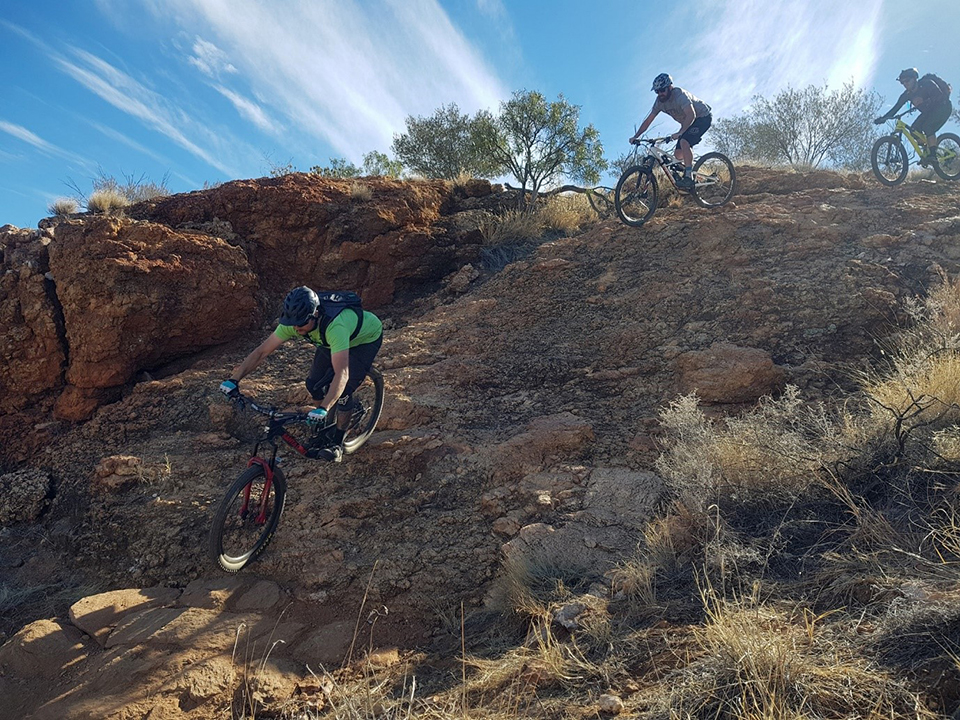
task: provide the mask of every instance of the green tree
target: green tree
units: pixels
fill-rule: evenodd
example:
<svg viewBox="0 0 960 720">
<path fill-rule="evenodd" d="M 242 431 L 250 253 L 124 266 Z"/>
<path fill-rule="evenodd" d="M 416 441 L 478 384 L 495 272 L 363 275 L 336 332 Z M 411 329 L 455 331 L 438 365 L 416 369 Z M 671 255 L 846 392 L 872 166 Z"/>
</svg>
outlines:
<svg viewBox="0 0 960 720">
<path fill-rule="evenodd" d="M 483 153 L 477 117 L 473 118 L 460 112 L 456 103 L 439 107 L 431 117 L 418 117 L 408 116 L 405 121 L 407 133 L 395 136 L 392 145 L 393 152 L 400 162 L 414 173 L 424 177 L 454 179 L 464 172 L 476 177 L 488 177 L 497 174 L 497 166 Z"/>
<path fill-rule="evenodd" d="M 326 178 L 352 178 L 359 177 L 362 173 L 359 168 L 343 158 L 330 158 L 330 162 L 329 166 L 312 166 L 309 172 Z"/>
<path fill-rule="evenodd" d="M 881 99 L 875 92 L 858 89 L 850 82 L 837 89 L 811 85 L 804 89 L 786 88 L 771 101 L 759 95 L 754 97 L 752 109 L 749 113 L 718 121 L 711 130 L 711 138 L 717 149 L 735 159 L 813 168 L 826 164 L 836 167 L 861 170 L 869 167 L 869 154 L 878 132 L 872 122 L 879 112 Z"/>
<path fill-rule="evenodd" d="M 398 160 L 392 160 L 384 153 L 376 151 L 372 151 L 363 155 L 363 163 L 362 170 L 364 175 L 369 176 L 380 176 L 396 178 L 400 178 L 403 173 L 403 164 Z"/>
<path fill-rule="evenodd" d="M 500 104 L 500 114 L 496 117 L 484 112 L 479 118 L 483 149 L 499 166 L 502 172 L 508 172 L 516 178 L 524 192 L 521 198 L 526 199 L 526 189 L 531 191 L 531 205 L 535 204 L 541 188 L 562 177 L 594 184 L 600 181 L 600 172 L 607 168 L 599 133 L 592 125 L 580 128 L 580 106 L 568 103 L 561 94 L 555 102 L 548 102 L 540 92 L 516 91 L 511 99 Z"/>
</svg>

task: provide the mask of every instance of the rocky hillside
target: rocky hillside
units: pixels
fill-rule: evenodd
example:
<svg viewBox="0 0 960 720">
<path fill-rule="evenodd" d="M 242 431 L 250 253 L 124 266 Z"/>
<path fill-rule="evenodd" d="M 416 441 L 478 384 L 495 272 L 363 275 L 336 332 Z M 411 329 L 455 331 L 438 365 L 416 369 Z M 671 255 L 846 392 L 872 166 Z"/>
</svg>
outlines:
<svg viewBox="0 0 960 720">
<path fill-rule="evenodd" d="M 857 176 L 744 169 L 736 202 L 716 213 L 675 202 L 638 230 L 608 219 L 585 226 L 575 235 L 496 249 L 484 246 L 478 222 L 514 199 L 482 182 L 455 188 L 441 182 L 334 181 L 299 175 L 237 183 L 134 207 L 126 219 L 79 217 L 29 230 L 3 227 L 0 287 L 0 578 L 6 642 L 0 650 L 0 695 L 16 699 L 0 716 L 45 718 L 217 718 L 235 699 L 242 664 L 232 659 L 237 632 L 256 659 L 271 648 L 260 693 L 282 704 L 297 695 L 322 704 L 323 693 L 306 668 L 333 667 L 371 647 L 382 664 L 414 651 L 443 653 L 460 631 L 458 615 L 483 606 L 505 555 L 580 568 L 585 577 L 599 578 L 635 547 L 643 525 L 663 497 L 663 483 L 651 469 L 657 454 L 658 408 L 693 389 L 718 412 L 734 412 L 791 383 L 812 400 L 850 386 L 851 370 L 878 353 L 878 341 L 904 321 L 905 302 L 960 271 L 960 189 L 918 181 L 891 190 Z M 279 531 L 263 558 L 237 577 L 226 577 L 208 563 L 203 550 L 212 507 L 248 458 L 247 422 L 221 401 L 216 385 L 269 330 L 285 289 L 298 284 L 356 288 L 386 323 L 380 365 L 388 395 L 380 428 L 366 447 L 337 466 L 287 455 L 288 500 Z M 312 348 L 289 344 L 244 383 L 246 391 L 275 403 L 302 404 Z"/>
</svg>

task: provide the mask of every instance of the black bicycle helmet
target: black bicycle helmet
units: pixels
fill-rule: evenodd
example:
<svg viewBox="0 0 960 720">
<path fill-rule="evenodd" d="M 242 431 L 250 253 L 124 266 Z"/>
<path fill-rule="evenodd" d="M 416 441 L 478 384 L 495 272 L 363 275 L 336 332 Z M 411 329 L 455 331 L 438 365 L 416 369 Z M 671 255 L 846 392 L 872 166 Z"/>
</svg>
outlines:
<svg viewBox="0 0 960 720">
<path fill-rule="evenodd" d="M 908 68 L 901 71 L 897 78 L 898 83 L 908 79 L 917 80 L 919 77 L 919 71 L 915 68 Z"/>
<path fill-rule="evenodd" d="M 671 86 L 673 83 L 672 77 L 666 73 L 661 73 L 654 78 L 652 85 L 652 91 L 657 92 Z"/>
<path fill-rule="evenodd" d="M 306 286 L 300 286 L 290 291 L 284 300 L 282 314 L 279 321 L 280 325 L 295 326 L 305 325 L 314 314 L 319 306 L 319 298 L 313 290 Z"/>
</svg>

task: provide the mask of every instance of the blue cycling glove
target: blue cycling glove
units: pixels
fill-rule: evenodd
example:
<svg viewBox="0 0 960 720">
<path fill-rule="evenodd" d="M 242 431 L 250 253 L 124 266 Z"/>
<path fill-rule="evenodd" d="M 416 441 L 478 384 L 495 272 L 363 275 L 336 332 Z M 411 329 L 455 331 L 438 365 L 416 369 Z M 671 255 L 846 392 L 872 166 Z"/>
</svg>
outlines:
<svg viewBox="0 0 960 720">
<path fill-rule="evenodd" d="M 240 395 L 237 382 L 231 379 L 227 379 L 220 384 L 219 389 L 224 395 L 231 399 L 237 399 Z"/>
<path fill-rule="evenodd" d="M 318 407 L 307 414 L 306 422 L 310 425 L 317 425 L 324 421 L 327 415 L 327 410 L 321 407 Z"/>
</svg>

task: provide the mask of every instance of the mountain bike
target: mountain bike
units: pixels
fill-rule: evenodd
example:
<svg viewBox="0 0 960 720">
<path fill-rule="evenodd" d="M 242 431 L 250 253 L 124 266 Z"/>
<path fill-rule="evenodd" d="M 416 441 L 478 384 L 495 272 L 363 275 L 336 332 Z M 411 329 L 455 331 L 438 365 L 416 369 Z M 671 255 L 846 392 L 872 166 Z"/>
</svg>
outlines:
<svg viewBox="0 0 960 720">
<path fill-rule="evenodd" d="M 265 416 L 268 422 L 257 440 L 246 468 L 231 485 L 219 505 L 212 521 L 208 539 L 208 552 L 210 559 L 229 572 L 238 572 L 260 555 L 269 543 L 279 523 L 285 502 L 286 480 L 280 466 L 279 441 L 283 441 L 301 455 L 309 457 L 310 450 L 288 431 L 286 426 L 307 422 L 307 413 L 283 412 L 273 407 L 263 407 L 241 393 L 233 401 L 241 411 L 248 409 Z M 343 445 L 344 454 L 351 454 L 360 448 L 374 431 L 382 410 L 384 397 L 383 376 L 377 368 L 371 368 L 365 381 L 352 395 L 356 402 Z M 318 428 L 307 445 L 315 447 L 331 441 L 335 426 L 335 413 L 330 413 L 325 424 Z M 269 450 L 260 456 L 260 446 L 266 446 Z"/>
<path fill-rule="evenodd" d="M 901 139 L 905 137 L 916 156 L 915 162 L 930 165 L 941 179 L 952 180 L 960 179 L 960 137 L 952 133 L 944 133 L 938 136 L 937 152 L 935 158 L 929 158 L 926 147 L 926 136 L 922 133 L 913 131 L 901 118 L 919 110 L 914 107 L 894 117 L 895 123 L 893 131 L 888 135 L 880 137 L 873 146 L 871 154 L 871 164 L 875 175 L 882 184 L 892 187 L 901 183 L 906 179 L 912 157 Z"/>
<path fill-rule="evenodd" d="M 684 171 L 683 163 L 659 145 L 672 141 L 670 137 L 649 139 L 642 138 L 631 141 L 635 147 L 629 165 L 620 177 L 614 192 L 614 204 L 618 215 L 623 222 L 630 226 L 639 227 L 652 217 L 658 207 L 659 195 L 658 185 L 654 169 L 659 166 L 667 178 L 679 192 L 685 192 L 677 185 Z M 716 208 L 726 204 L 733 196 L 736 190 L 736 171 L 730 159 L 718 152 L 710 152 L 697 159 L 692 169 L 694 186 L 689 192 L 701 207 Z M 646 145 L 646 151 L 642 150 L 641 145 Z"/>
</svg>

